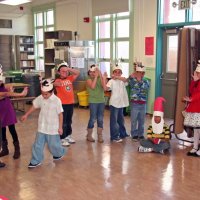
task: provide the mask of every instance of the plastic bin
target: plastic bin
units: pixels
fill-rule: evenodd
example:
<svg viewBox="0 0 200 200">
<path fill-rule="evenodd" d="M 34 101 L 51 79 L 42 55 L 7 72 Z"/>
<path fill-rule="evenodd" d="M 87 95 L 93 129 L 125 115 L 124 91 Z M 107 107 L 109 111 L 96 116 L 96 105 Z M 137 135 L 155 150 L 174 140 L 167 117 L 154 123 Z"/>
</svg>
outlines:
<svg viewBox="0 0 200 200">
<path fill-rule="evenodd" d="M 78 92 L 77 94 L 78 98 L 79 106 L 85 106 L 85 107 L 89 105 L 88 101 L 88 97 L 89 95 L 87 91 L 81 91 L 83 92 Z"/>
</svg>

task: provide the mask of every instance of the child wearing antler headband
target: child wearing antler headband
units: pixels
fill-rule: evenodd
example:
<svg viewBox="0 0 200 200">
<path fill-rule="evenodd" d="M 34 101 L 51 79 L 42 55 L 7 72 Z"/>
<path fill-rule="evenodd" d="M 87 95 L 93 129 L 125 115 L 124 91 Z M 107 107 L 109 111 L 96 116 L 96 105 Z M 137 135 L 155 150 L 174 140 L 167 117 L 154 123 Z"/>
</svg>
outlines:
<svg viewBox="0 0 200 200">
<path fill-rule="evenodd" d="M 64 112 L 63 115 L 63 133 L 61 136 L 61 141 L 63 146 L 68 146 L 73 143 L 75 143 L 75 140 L 71 137 L 72 133 L 72 120 L 74 109 L 74 96 L 73 83 L 78 77 L 80 73 L 80 71 L 76 69 L 71 68 L 68 64 L 67 62 L 62 62 L 64 63 L 59 64 L 57 69 L 59 76 L 60 77 L 55 80 L 54 84 L 56 91 L 57 96 L 60 98 Z"/>
<path fill-rule="evenodd" d="M 144 79 L 145 69 L 145 67 L 140 62 L 136 62 L 134 68 L 135 66 L 135 68 L 134 72 L 130 75 L 129 80 L 130 90 L 130 94 L 131 114 L 131 134 L 133 141 L 137 141 L 141 139 L 144 139 L 144 127 L 146 111 L 146 104 L 147 100 L 148 92 L 150 85 L 148 80 Z"/>
<path fill-rule="evenodd" d="M 35 141 L 32 147 L 32 156 L 29 166 L 28 164 L 28 168 L 34 168 L 40 165 L 43 160 L 43 150 L 46 142 L 48 146 L 48 148 L 53 156 L 53 160 L 57 160 L 61 159 L 64 155 L 65 153 L 65 149 L 61 144 L 60 137 L 63 133 L 63 127 L 62 129 L 63 121 L 63 110 L 61 102 L 59 98 L 55 95 L 54 94 L 54 87 L 52 82 L 54 81 L 48 79 L 47 80 L 43 80 L 41 84 L 41 92 L 42 94 L 36 98 L 33 102 L 33 106 L 20 118 L 22 122 L 26 120 L 29 115 L 37 109 L 40 109 L 39 117 L 38 122 L 38 129 Z"/>
</svg>

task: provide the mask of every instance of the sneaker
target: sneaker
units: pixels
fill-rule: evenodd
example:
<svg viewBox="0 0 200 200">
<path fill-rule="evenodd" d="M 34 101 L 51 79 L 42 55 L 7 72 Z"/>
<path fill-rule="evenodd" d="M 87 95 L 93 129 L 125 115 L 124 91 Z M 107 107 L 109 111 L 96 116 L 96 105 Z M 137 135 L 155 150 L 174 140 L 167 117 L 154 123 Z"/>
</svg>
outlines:
<svg viewBox="0 0 200 200">
<path fill-rule="evenodd" d="M 187 156 L 192 156 L 196 157 L 197 156 L 196 153 L 198 150 L 193 148 L 192 150 L 187 153 Z"/>
<path fill-rule="evenodd" d="M 61 145 L 65 147 L 71 146 L 70 145 L 70 144 L 67 140 L 63 139 L 61 139 Z"/>
<path fill-rule="evenodd" d="M 34 164 L 30 163 L 29 162 L 28 168 L 34 168 L 40 165 L 42 164 L 40 163 Z"/>
<path fill-rule="evenodd" d="M 53 160 L 59 160 L 65 155 L 63 155 L 59 157 L 53 156 Z"/>
<path fill-rule="evenodd" d="M 112 142 L 114 142 L 119 143 L 123 141 L 121 138 L 115 138 L 117 139 L 113 139 Z"/>
<path fill-rule="evenodd" d="M 132 139 L 134 141 L 138 141 L 138 136 L 133 136 Z"/>
<path fill-rule="evenodd" d="M 129 136 L 131 135 L 126 134 L 122 136 L 119 137 L 122 138 L 131 137 Z"/>
<path fill-rule="evenodd" d="M 6 164 L 0 161 L 0 168 L 2 168 L 6 166 Z"/>
<path fill-rule="evenodd" d="M 144 136 L 141 136 L 137 138 L 140 140 L 144 139 Z"/>
<path fill-rule="evenodd" d="M 148 148 L 141 146 L 138 147 L 138 152 L 152 152 L 154 150 L 152 148 Z"/>
<path fill-rule="evenodd" d="M 65 139 L 68 143 L 72 144 L 76 142 L 75 141 L 71 136 L 71 135 L 67 136 Z"/>
<path fill-rule="evenodd" d="M 159 151 L 160 154 L 165 154 L 164 150 L 160 150 L 162 151 Z"/>
</svg>

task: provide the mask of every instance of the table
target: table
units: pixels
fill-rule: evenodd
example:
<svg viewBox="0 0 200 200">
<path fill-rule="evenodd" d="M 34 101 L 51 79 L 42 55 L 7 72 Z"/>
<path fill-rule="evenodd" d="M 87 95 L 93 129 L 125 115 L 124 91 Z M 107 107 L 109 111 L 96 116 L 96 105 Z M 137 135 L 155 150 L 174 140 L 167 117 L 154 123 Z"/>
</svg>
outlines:
<svg viewBox="0 0 200 200">
<path fill-rule="evenodd" d="M 24 96 L 26 97 L 12 97 L 11 100 L 16 111 L 17 110 L 23 112 L 25 112 L 25 103 L 29 101 L 33 101 L 32 100 L 36 98 L 34 97 L 30 97 Z M 22 89 L 26 87 L 29 87 L 30 85 L 31 84 L 19 83 L 8 83 L 4 85 L 8 86 L 13 87 L 14 91 L 16 89 Z M 22 106 L 20 109 L 20 101 Z"/>
</svg>

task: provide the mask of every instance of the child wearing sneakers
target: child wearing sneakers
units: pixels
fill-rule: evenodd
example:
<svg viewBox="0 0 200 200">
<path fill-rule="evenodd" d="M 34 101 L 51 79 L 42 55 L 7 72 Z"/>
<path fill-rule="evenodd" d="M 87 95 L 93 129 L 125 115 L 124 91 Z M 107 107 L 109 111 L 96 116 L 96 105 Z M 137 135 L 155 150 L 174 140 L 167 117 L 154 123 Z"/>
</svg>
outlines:
<svg viewBox="0 0 200 200">
<path fill-rule="evenodd" d="M 162 97 L 157 97 L 154 103 L 154 111 L 152 119 L 152 123 L 149 127 L 147 131 L 147 139 L 140 140 L 140 145 L 138 149 L 139 152 L 155 152 L 164 154 L 166 150 L 168 150 L 170 147 L 170 141 L 169 143 L 171 136 L 170 131 L 168 127 L 164 122 L 163 115 L 163 107 L 162 103 L 166 100 Z"/>
<path fill-rule="evenodd" d="M 61 140 L 63 146 L 68 146 L 73 143 L 75 143 L 75 140 L 71 137 L 72 133 L 72 119 L 74 108 L 74 96 L 73 83 L 78 77 L 80 73 L 80 71 L 76 69 L 71 68 L 68 64 L 67 62 L 62 62 L 64 63 L 59 64 L 57 69 L 59 76 L 60 77 L 55 80 L 54 84 L 56 91 L 56 95 L 60 98 L 64 112 L 63 113 L 63 134 L 60 136 Z"/>
<path fill-rule="evenodd" d="M 44 156 L 43 155 L 43 150 L 46 142 L 54 160 L 58 160 L 62 158 L 63 157 L 65 153 L 65 148 L 61 146 L 60 136 L 58 135 L 62 135 L 63 131 L 62 127 L 63 119 L 63 113 L 62 115 L 63 110 L 62 105 L 60 99 L 56 96 L 54 94 L 54 88 L 51 80 L 43 80 L 41 86 L 41 90 L 42 94 L 36 98 L 33 102 L 33 106 L 21 117 L 21 122 L 25 121 L 30 114 L 37 109 L 40 109 L 39 117 L 38 122 L 38 130 L 35 141 L 32 148 L 32 158 L 29 165 L 28 164 L 28 168 L 32 168 L 36 167 L 41 164 L 42 161 Z"/>
<path fill-rule="evenodd" d="M 133 140 L 133 141 L 137 141 L 141 139 L 144 139 L 144 129 L 146 110 L 146 104 L 148 95 L 148 91 L 150 86 L 150 84 L 148 80 L 144 78 L 145 72 L 145 67 L 140 62 L 136 62 L 135 64 L 134 62 L 134 72 L 130 75 L 129 80 L 130 90 L 130 94 L 131 114 L 131 136 Z"/>
<path fill-rule="evenodd" d="M 107 88 L 111 90 L 111 95 L 109 103 L 110 107 L 110 137 L 111 141 L 116 142 L 122 142 L 122 139 L 128 136 L 129 136 L 126 131 L 126 129 L 124 125 L 124 116 L 123 111 L 125 106 L 126 108 L 129 104 L 128 96 L 126 88 L 127 84 L 128 85 L 126 77 L 122 77 L 122 70 L 121 66 L 117 65 L 116 64 L 113 68 L 113 70 L 112 79 L 108 81 L 107 85 Z"/>
</svg>

